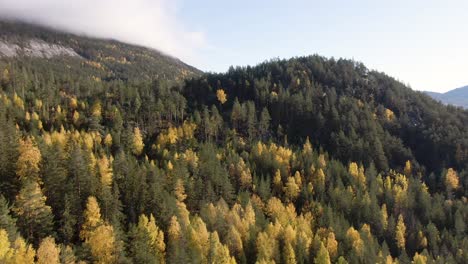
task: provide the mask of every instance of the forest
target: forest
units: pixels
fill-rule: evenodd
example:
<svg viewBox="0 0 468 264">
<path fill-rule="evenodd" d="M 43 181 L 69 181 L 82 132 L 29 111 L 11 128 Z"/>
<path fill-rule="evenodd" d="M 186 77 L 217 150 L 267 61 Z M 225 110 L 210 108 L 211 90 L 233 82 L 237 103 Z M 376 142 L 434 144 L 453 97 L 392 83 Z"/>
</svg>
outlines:
<svg viewBox="0 0 468 264">
<path fill-rule="evenodd" d="M 252 67 L 232 67 L 225 73 L 208 73 L 176 71 L 163 75 L 148 71 L 139 77 L 140 55 L 129 65 L 117 59 L 101 68 L 89 66 L 105 60 L 99 54 L 102 45 L 88 45 L 79 53 L 85 59 L 0 58 L 0 263 L 358 263 L 468 263 L 468 190 L 468 111 L 452 106 L 446 106 L 382 73 L 369 70 L 360 62 L 315 55 L 284 60 L 274 59 Z"/>
</svg>

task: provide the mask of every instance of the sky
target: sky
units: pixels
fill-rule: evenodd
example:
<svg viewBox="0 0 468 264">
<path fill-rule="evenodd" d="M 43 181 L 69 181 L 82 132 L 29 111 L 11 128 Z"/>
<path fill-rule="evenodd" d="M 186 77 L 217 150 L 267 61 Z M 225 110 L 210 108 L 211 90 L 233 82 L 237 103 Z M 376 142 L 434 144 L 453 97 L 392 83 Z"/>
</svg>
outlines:
<svg viewBox="0 0 468 264">
<path fill-rule="evenodd" d="M 329 57 L 353 59 L 364 63 L 368 68 L 384 72 L 415 89 L 443 92 L 468 84 L 468 0 L 440 0 L 384 1 L 358 0 L 351 1 L 277 0 L 238 0 L 234 1 L 220 0 L 23 0 L 0 0 L 0 16 L 25 20 L 77 33 L 100 37 L 113 38 L 126 42 L 152 47 L 174 56 L 204 71 L 223 72 L 231 66 L 254 65 L 272 58 L 286 58 L 316 54 Z"/>
</svg>

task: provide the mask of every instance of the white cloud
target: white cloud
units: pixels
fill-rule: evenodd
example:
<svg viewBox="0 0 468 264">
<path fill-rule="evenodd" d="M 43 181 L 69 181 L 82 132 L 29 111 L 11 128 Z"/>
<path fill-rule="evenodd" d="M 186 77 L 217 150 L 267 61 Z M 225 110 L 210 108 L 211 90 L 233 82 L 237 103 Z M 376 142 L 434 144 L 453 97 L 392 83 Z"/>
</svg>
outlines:
<svg viewBox="0 0 468 264">
<path fill-rule="evenodd" d="M 188 63 L 196 63 L 198 50 L 207 46 L 206 39 L 204 33 L 191 30 L 181 22 L 178 16 L 178 2 L 169 0 L 0 0 L 0 16 L 36 23 L 75 33 L 104 38 L 111 38 L 125 42 L 142 45 L 154 48 L 179 58 Z"/>
</svg>

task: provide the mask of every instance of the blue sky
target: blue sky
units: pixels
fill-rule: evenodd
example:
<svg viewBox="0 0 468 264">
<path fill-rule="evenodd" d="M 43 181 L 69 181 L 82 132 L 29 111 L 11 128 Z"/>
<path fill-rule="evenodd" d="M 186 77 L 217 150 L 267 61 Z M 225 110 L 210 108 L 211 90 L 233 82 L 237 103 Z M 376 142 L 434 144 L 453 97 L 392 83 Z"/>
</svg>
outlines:
<svg viewBox="0 0 468 264">
<path fill-rule="evenodd" d="M 468 1 L 303 1 L 299 0 L 275 1 L 215 1 L 201 0 L 178 2 L 178 12 L 183 24 L 198 32 L 203 32 L 205 46 L 198 49 L 194 61 L 195 66 L 207 71 L 225 71 L 231 65 L 253 65 L 273 57 L 286 58 L 317 53 L 325 56 L 352 58 L 363 62 L 370 68 L 385 72 L 419 90 L 445 91 L 468 84 Z"/>
<path fill-rule="evenodd" d="M 380 0 L 330 1 L 302 0 L 235 0 L 80 0 L 67 1 L 59 0 L 0 0 L 0 16 L 29 21 L 76 33 L 97 37 L 112 38 L 122 41 L 152 47 L 172 55 L 204 71 L 224 72 L 232 65 L 253 65 L 272 58 L 285 58 L 315 54 L 338 58 L 342 57 L 361 61 L 370 68 L 385 72 L 418 90 L 445 91 L 468 84 L 468 0 L 398 0 L 388 1 Z"/>
</svg>

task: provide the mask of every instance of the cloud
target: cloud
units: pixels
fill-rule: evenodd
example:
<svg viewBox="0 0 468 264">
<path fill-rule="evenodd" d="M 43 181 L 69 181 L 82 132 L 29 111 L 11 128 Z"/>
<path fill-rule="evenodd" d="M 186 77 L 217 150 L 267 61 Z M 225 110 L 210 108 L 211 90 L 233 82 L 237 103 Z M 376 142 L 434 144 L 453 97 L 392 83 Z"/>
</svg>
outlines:
<svg viewBox="0 0 468 264">
<path fill-rule="evenodd" d="M 189 63 L 196 63 L 198 50 L 208 46 L 203 32 L 190 30 L 181 20 L 178 16 L 179 5 L 178 1 L 170 0 L 0 0 L 0 17 L 31 22 L 78 34 L 102 38 L 110 38 L 129 43 L 137 44 L 157 49 L 161 51 L 179 58 Z"/>
</svg>

